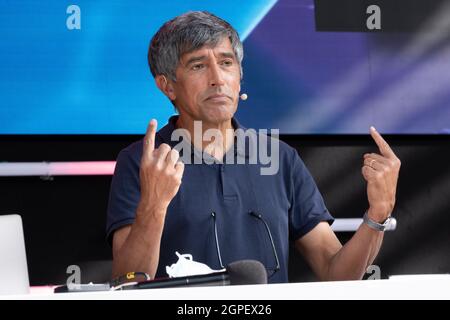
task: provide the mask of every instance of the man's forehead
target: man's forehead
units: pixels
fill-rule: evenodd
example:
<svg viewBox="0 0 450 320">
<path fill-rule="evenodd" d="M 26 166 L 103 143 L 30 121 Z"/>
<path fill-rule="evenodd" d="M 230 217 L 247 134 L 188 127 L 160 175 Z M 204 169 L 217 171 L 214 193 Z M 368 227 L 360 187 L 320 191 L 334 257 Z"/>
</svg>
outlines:
<svg viewBox="0 0 450 320">
<path fill-rule="evenodd" d="M 234 57 L 234 53 L 230 40 L 226 37 L 225 37 L 216 44 L 214 45 L 205 45 L 200 48 L 182 55 L 180 61 L 184 64 L 188 62 L 191 58 L 196 57 L 207 55 L 210 50 L 212 50 L 215 54 L 222 55 L 228 55 L 231 53 Z"/>
</svg>

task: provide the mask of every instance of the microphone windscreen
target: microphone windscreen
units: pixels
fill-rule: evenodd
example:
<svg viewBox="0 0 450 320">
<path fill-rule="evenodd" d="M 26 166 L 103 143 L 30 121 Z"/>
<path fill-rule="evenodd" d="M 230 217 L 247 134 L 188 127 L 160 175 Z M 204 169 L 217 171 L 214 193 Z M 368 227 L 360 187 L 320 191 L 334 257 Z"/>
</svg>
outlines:
<svg viewBox="0 0 450 320">
<path fill-rule="evenodd" d="M 228 273 L 231 286 L 232 285 L 240 285 L 263 284 L 267 284 L 267 274 L 266 270 L 264 266 L 261 262 L 254 260 L 240 260 L 228 264 L 226 269 Z"/>
</svg>

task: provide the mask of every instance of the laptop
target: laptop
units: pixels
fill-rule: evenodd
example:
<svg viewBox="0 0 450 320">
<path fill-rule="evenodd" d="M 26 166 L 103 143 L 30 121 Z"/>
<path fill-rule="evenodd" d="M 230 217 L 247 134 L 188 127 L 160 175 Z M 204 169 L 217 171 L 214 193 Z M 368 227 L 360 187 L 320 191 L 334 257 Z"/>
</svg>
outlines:
<svg viewBox="0 0 450 320">
<path fill-rule="evenodd" d="M 21 217 L 18 215 L 0 215 L 0 295 L 11 294 L 25 294 L 29 293 L 29 282 L 28 271 L 25 247 L 24 237 Z"/>
</svg>

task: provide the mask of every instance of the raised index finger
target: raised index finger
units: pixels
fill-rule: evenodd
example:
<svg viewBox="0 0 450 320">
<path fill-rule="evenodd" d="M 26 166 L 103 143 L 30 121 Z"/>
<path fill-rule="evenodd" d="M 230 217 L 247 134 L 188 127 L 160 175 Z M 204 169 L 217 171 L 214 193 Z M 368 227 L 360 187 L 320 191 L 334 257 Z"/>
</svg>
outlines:
<svg viewBox="0 0 450 320">
<path fill-rule="evenodd" d="M 153 152 L 155 145 L 155 138 L 157 125 L 157 121 L 154 119 L 152 119 L 149 124 L 147 128 L 146 134 L 144 138 L 144 154 L 148 154 Z"/>
<path fill-rule="evenodd" d="M 376 129 L 372 126 L 370 128 L 370 133 L 375 142 L 379 148 L 380 151 L 382 155 L 388 158 L 392 158 L 396 156 L 395 155 L 389 145 L 383 138 Z"/>
</svg>

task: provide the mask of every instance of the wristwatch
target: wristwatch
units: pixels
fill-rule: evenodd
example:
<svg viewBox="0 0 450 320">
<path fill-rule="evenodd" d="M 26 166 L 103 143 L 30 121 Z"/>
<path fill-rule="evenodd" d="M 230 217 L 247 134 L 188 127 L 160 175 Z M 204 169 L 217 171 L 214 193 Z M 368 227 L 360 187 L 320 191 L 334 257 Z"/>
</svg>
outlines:
<svg viewBox="0 0 450 320">
<path fill-rule="evenodd" d="M 389 225 L 391 220 L 391 216 L 388 217 L 384 222 L 380 223 L 377 222 L 369 218 L 368 213 L 367 211 L 366 211 L 363 218 L 363 222 L 365 223 L 371 228 L 378 231 L 385 231 L 385 230 Z"/>
</svg>

